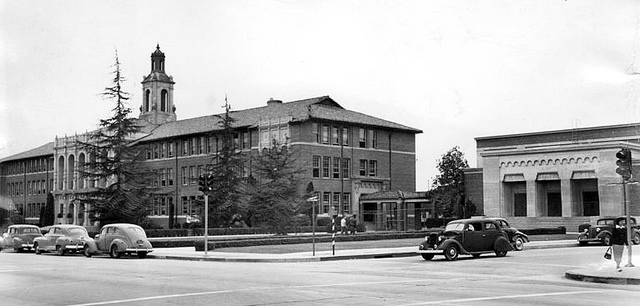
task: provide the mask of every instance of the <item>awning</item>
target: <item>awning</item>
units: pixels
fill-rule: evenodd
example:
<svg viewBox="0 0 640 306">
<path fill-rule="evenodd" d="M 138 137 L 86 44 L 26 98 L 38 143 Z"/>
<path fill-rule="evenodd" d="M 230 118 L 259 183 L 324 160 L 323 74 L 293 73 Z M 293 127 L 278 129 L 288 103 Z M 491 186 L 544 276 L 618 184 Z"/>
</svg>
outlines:
<svg viewBox="0 0 640 306">
<path fill-rule="evenodd" d="M 536 180 L 539 181 L 558 180 L 560 180 L 557 172 L 553 172 L 549 173 L 538 173 L 537 178 Z"/>
<path fill-rule="evenodd" d="M 503 182 L 523 182 L 525 181 L 524 174 L 520 173 L 516 174 L 505 174 L 504 177 Z"/>
<path fill-rule="evenodd" d="M 572 174 L 572 179 L 597 179 L 597 177 L 594 170 L 587 170 L 585 171 L 574 171 Z"/>
</svg>

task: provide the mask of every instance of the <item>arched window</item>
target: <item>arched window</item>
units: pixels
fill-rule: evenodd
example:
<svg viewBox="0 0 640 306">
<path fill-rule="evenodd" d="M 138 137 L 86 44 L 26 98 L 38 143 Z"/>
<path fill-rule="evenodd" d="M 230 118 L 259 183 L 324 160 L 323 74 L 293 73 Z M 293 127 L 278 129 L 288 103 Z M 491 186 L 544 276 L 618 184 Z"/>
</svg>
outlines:
<svg viewBox="0 0 640 306">
<path fill-rule="evenodd" d="M 74 155 L 70 155 L 68 159 L 68 169 L 67 176 L 68 186 L 67 184 L 68 189 L 75 189 L 76 187 L 74 183 L 75 163 L 75 159 Z"/>
<path fill-rule="evenodd" d="M 150 90 L 146 90 L 145 95 L 145 99 L 144 110 L 145 112 L 149 112 L 150 110 Z"/>
<path fill-rule="evenodd" d="M 161 110 L 162 112 L 166 112 L 168 107 L 167 108 L 168 100 L 168 93 L 166 89 L 163 89 L 161 93 Z"/>
<path fill-rule="evenodd" d="M 85 173 L 84 175 L 85 169 L 85 155 L 86 154 L 82 153 L 79 155 L 78 164 L 78 188 L 80 189 L 84 189 L 85 187 Z"/>
<path fill-rule="evenodd" d="M 59 159 L 57 173 L 58 171 L 58 178 L 57 176 L 58 184 L 58 190 L 63 190 L 64 188 L 64 157 L 60 155 Z"/>
</svg>

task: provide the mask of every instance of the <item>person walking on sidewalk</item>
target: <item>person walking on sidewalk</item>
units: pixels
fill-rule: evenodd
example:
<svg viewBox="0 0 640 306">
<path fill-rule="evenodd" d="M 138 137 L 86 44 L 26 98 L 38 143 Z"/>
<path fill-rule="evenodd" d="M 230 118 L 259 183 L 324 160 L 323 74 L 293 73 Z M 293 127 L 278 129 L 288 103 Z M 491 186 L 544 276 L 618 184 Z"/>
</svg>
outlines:
<svg viewBox="0 0 640 306">
<path fill-rule="evenodd" d="M 347 222 L 347 214 L 346 216 L 345 214 L 341 220 L 341 234 L 346 234 L 348 233 Z"/>
<path fill-rule="evenodd" d="M 622 269 L 620 265 L 622 258 L 624 247 L 627 243 L 626 219 L 619 219 L 615 225 L 615 227 L 613 230 L 611 243 L 612 243 L 613 254 L 614 260 L 616 263 L 616 268 L 619 273 Z"/>
</svg>

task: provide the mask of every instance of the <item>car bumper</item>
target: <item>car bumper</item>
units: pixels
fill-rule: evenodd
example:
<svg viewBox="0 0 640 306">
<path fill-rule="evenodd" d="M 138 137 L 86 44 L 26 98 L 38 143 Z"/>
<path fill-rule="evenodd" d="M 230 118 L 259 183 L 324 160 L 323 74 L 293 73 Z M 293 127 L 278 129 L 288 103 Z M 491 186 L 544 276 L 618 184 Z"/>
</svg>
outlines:
<svg viewBox="0 0 640 306">
<path fill-rule="evenodd" d="M 20 243 L 18 248 L 27 249 L 31 249 L 33 248 L 33 244 L 25 243 L 21 244 Z"/>
<path fill-rule="evenodd" d="M 139 248 L 127 248 L 125 252 L 130 253 L 136 252 L 134 253 L 141 252 L 145 252 L 149 253 L 153 251 L 153 249 Z"/>
<path fill-rule="evenodd" d="M 84 249 L 84 244 L 76 244 L 72 245 L 67 245 L 66 244 L 65 249 L 70 250 L 79 251 Z"/>
</svg>

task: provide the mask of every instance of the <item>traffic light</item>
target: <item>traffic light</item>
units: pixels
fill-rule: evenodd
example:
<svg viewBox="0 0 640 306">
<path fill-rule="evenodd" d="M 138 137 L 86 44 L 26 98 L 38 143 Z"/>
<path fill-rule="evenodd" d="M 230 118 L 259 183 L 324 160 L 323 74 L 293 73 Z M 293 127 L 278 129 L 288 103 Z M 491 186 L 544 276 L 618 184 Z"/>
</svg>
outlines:
<svg viewBox="0 0 640 306">
<path fill-rule="evenodd" d="M 631 180 L 632 172 L 632 156 L 631 151 L 627 148 L 623 148 L 615 154 L 618 160 L 616 162 L 617 168 L 616 173 L 622 176 L 625 181 Z"/>
<path fill-rule="evenodd" d="M 209 174 L 206 176 L 207 186 L 209 191 L 211 191 L 213 188 L 214 182 L 214 178 L 213 174 Z"/>
<path fill-rule="evenodd" d="M 209 188 L 207 182 L 207 177 L 203 175 L 200 175 L 198 179 L 199 191 L 203 192 L 203 194 L 207 194 L 210 189 Z"/>
</svg>

